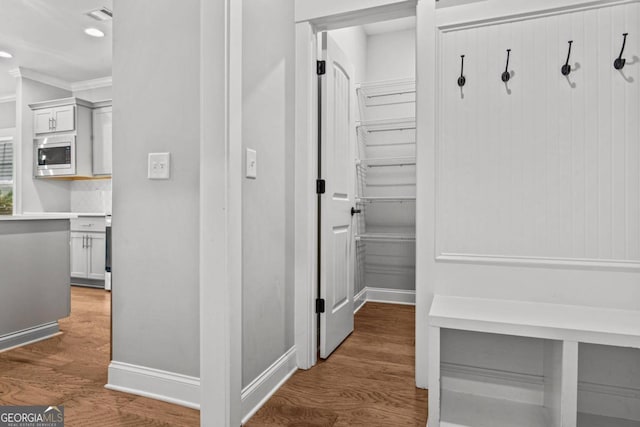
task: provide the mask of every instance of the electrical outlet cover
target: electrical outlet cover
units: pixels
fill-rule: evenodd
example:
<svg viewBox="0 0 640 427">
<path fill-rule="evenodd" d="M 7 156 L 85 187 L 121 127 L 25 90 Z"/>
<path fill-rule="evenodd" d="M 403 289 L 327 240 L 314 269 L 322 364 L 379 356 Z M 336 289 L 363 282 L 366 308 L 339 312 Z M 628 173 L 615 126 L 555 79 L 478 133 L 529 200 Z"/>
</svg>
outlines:
<svg viewBox="0 0 640 427">
<path fill-rule="evenodd" d="M 148 179 L 159 180 L 165 180 L 170 179 L 170 153 L 148 153 Z"/>
<path fill-rule="evenodd" d="M 246 151 L 246 178 L 257 179 L 257 154 L 255 150 L 247 148 Z"/>
</svg>

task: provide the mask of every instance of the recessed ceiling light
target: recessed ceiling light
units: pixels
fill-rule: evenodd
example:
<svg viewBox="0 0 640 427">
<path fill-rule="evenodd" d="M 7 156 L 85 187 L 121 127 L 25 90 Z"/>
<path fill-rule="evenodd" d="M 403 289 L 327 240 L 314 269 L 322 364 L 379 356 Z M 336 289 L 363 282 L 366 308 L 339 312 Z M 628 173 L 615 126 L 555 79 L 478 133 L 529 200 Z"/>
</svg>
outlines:
<svg viewBox="0 0 640 427">
<path fill-rule="evenodd" d="M 14 56 L 10 53 L 5 51 L 0 51 L 0 58 L 4 58 L 9 59 L 13 57 Z"/>
<path fill-rule="evenodd" d="M 88 35 L 94 37 L 104 37 L 104 32 L 98 29 L 94 28 L 87 28 L 83 31 Z"/>
</svg>

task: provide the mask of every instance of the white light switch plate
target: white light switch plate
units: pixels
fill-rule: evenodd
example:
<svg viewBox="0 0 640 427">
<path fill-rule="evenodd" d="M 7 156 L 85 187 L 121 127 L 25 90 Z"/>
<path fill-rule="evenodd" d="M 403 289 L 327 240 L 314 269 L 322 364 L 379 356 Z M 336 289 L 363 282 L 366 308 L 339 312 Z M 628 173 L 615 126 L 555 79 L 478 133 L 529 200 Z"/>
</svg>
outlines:
<svg viewBox="0 0 640 427">
<path fill-rule="evenodd" d="M 158 180 L 165 179 L 165 180 L 170 178 L 170 153 L 148 153 L 148 179 L 154 179 Z"/>
<path fill-rule="evenodd" d="M 246 178 L 257 179 L 257 154 L 255 150 L 247 148 L 246 151 Z"/>
</svg>

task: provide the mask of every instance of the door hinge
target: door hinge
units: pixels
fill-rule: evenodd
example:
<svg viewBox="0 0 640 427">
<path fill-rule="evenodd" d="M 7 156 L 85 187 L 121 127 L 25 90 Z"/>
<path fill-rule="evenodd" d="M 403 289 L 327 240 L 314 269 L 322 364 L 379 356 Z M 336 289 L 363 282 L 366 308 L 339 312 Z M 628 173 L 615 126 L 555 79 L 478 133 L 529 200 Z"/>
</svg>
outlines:
<svg viewBox="0 0 640 427">
<path fill-rule="evenodd" d="M 319 179 L 317 180 L 316 181 L 316 194 L 324 194 L 325 192 L 326 183 L 324 179 Z"/>
<path fill-rule="evenodd" d="M 316 313 L 324 313 L 325 311 L 325 300 L 323 299 L 316 299 Z"/>
<path fill-rule="evenodd" d="M 318 60 L 317 63 L 317 75 L 324 75 L 326 72 L 326 61 L 322 60 Z"/>
</svg>

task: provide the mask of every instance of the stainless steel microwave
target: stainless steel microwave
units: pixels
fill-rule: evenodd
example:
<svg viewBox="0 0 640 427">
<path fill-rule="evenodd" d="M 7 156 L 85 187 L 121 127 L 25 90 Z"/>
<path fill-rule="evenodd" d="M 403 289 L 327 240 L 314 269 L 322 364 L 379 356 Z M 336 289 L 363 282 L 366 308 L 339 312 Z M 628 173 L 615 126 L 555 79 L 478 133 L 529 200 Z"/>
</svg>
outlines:
<svg viewBox="0 0 640 427">
<path fill-rule="evenodd" d="M 39 177 L 68 176 L 76 175 L 76 137 L 73 135 L 65 136 L 54 136 L 34 139 L 34 176 Z"/>
</svg>

